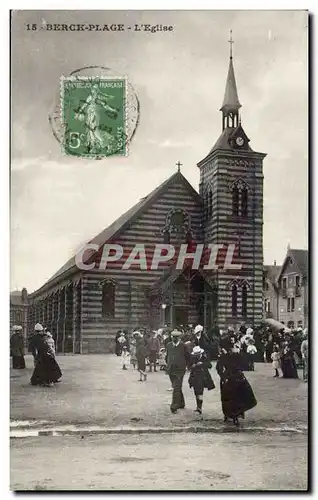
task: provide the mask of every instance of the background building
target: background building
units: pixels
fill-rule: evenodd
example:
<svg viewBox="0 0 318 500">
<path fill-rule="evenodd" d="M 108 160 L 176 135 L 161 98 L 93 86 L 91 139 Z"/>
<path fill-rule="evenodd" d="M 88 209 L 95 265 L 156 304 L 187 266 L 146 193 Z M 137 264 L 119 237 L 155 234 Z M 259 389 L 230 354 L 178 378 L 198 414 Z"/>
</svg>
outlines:
<svg viewBox="0 0 318 500">
<path fill-rule="evenodd" d="M 264 316 L 273 318 L 285 323 L 289 327 L 308 327 L 308 250 L 292 249 L 288 248 L 286 256 L 282 266 L 264 266 Z"/>
<path fill-rule="evenodd" d="M 264 265 L 264 281 L 263 285 L 264 301 L 264 319 L 269 318 L 277 319 L 277 321 L 279 317 L 278 300 L 278 287 L 277 278 L 282 266 L 276 266 L 276 260 L 273 265 Z"/>
<path fill-rule="evenodd" d="M 26 288 L 23 288 L 22 291 L 12 291 L 10 294 L 10 332 L 13 325 L 21 325 L 23 329 L 23 334 L 25 339 L 27 338 L 28 324 L 28 311 L 29 303 L 28 294 Z"/>
</svg>

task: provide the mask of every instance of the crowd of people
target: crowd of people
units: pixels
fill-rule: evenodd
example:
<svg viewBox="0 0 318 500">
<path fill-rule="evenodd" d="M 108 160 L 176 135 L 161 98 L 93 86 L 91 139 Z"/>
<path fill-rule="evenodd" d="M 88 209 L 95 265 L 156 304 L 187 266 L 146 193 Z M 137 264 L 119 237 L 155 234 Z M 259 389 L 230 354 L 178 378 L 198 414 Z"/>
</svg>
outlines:
<svg viewBox="0 0 318 500">
<path fill-rule="evenodd" d="M 185 372 L 189 372 L 188 384 L 193 390 L 196 403 L 196 413 L 202 414 L 204 389 L 213 390 L 215 385 L 210 373 L 211 361 L 216 359 L 216 371 L 220 378 L 221 400 L 225 421 L 231 418 L 235 426 L 239 423 L 238 419 L 257 404 L 253 391 L 243 372 L 254 370 L 255 360 L 272 363 L 274 378 L 280 377 L 280 371 L 283 378 L 298 378 L 297 368 L 302 362 L 304 382 L 308 380 L 308 341 L 307 330 L 292 331 L 284 328 L 276 332 L 267 327 L 255 331 L 243 325 L 235 331 L 231 326 L 225 331 L 218 331 L 216 337 L 207 335 L 202 325 L 189 325 L 176 329 L 162 328 L 156 331 L 150 331 L 140 328 L 133 331 L 130 336 L 125 330 L 118 331 L 115 338 L 115 354 L 120 357 L 122 369 L 127 370 L 130 365 L 139 372 L 139 382 L 147 382 L 147 372 L 163 370 L 169 375 L 172 393 L 171 412 L 175 413 L 186 406 L 182 389 Z M 29 347 L 34 359 L 34 368 L 30 384 L 51 387 L 61 379 L 62 373 L 56 360 L 54 340 L 49 331 L 37 322 L 34 328 L 34 333 L 29 340 Z M 24 340 L 21 326 L 14 324 L 10 344 L 13 369 L 25 369 L 24 350 Z M 215 351 L 215 342 L 217 342 L 217 355 Z"/>
<path fill-rule="evenodd" d="M 122 368 L 126 371 L 129 364 L 139 372 L 140 381 L 147 381 L 147 365 L 149 372 L 156 371 L 157 366 L 166 371 L 170 378 L 172 393 L 171 412 L 175 413 L 185 405 L 182 389 L 183 379 L 188 369 L 189 375 L 188 384 L 193 390 L 196 402 L 196 412 L 202 415 L 203 397 L 204 389 L 211 390 L 216 387 L 209 371 L 212 360 L 216 360 L 216 370 L 220 378 L 221 397 L 224 420 L 232 419 L 235 425 L 239 425 L 239 418 L 244 418 L 245 412 L 257 404 L 253 391 L 243 372 L 254 371 L 255 361 L 264 361 L 272 364 L 274 377 L 279 377 L 281 372 L 283 378 L 298 378 L 297 366 L 302 362 L 304 369 L 304 382 L 308 379 L 308 348 L 307 331 L 291 332 L 288 328 L 276 332 L 267 327 L 255 331 L 243 325 L 235 331 L 232 327 L 218 333 L 216 339 L 207 335 L 201 325 L 188 325 L 174 330 L 163 328 L 152 332 L 139 328 L 130 336 L 124 330 L 117 332 L 115 340 L 116 346 L 115 353 L 121 357 Z M 217 342 L 217 353 L 215 356 L 215 339 Z"/>
<path fill-rule="evenodd" d="M 298 328 L 293 330 L 284 327 L 276 331 L 268 327 L 257 332 L 258 340 L 261 346 L 262 360 L 266 363 L 272 363 L 275 378 L 279 377 L 281 372 L 283 378 L 299 378 L 297 368 L 303 368 L 303 381 L 308 382 L 308 333 L 307 329 Z"/>
<path fill-rule="evenodd" d="M 54 384 L 59 382 L 62 376 L 62 373 L 55 357 L 55 342 L 50 332 L 39 323 L 37 323 L 34 328 L 34 332 L 29 341 L 29 347 L 33 356 L 34 362 L 34 369 L 30 380 L 32 385 L 39 385 L 47 387 L 52 387 Z M 15 325 L 12 327 L 13 333 L 10 339 L 10 348 L 12 360 L 12 368 L 17 369 L 25 369 L 24 348 L 24 340 L 21 325 Z"/>
<path fill-rule="evenodd" d="M 183 381 L 186 371 L 189 372 L 188 384 L 193 391 L 196 403 L 195 412 L 202 415 L 204 389 L 213 390 L 215 385 L 209 370 L 212 366 L 211 362 L 213 354 L 212 343 L 205 333 L 202 324 L 195 327 L 189 326 L 178 329 L 170 330 L 166 328 L 150 332 L 143 329 L 135 330 L 130 337 L 126 331 L 118 331 L 115 338 L 116 347 L 114 352 L 121 357 L 122 370 L 126 370 L 129 363 L 138 370 L 141 382 L 147 381 L 147 365 L 149 372 L 157 370 L 157 364 L 169 375 L 172 391 L 171 412 L 175 413 L 186 406 L 182 389 Z M 219 341 L 219 354 L 216 367 L 220 380 L 222 407 L 225 421 L 231 418 L 235 426 L 239 424 L 239 417 L 244 418 L 245 412 L 257 404 L 253 391 L 243 373 L 243 369 L 253 369 L 253 349 L 249 351 L 249 346 L 253 346 L 253 338 L 248 330 L 241 340 L 242 352 L 239 346 L 239 340 L 235 338 L 234 331 L 230 330 Z M 247 361 L 241 354 L 246 351 Z"/>
</svg>

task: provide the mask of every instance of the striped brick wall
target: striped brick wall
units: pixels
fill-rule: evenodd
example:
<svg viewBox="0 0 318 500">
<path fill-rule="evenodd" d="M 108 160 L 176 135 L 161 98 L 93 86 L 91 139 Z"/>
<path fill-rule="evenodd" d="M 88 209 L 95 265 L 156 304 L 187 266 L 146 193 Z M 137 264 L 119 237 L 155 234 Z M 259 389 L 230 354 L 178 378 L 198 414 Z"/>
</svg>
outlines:
<svg viewBox="0 0 318 500">
<path fill-rule="evenodd" d="M 205 237 L 205 243 L 210 243 L 227 245 L 231 243 L 236 245 L 233 262 L 242 265 L 242 270 L 233 270 L 219 269 L 216 273 L 216 277 L 218 293 L 218 302 L 216 324 L 223 329 L 230 325 L 235 325 L 244 322 L 255 326 L 262 321 L 263 305 L 262 277 L 263 269 L 263 191 L 262 154 L 242 152 L 228 153 L 217 151 L 200 164 L 200 193 L 204 197 L 206 191 L 212 189 L 212 215 L 206 218 L 204 223 Z M 232 184 L 240 178 L 249 188 L 248 203 L 248 212 L 247 217 L 234 217 L 232 213 Z M 232 295 L 230 287 L 232 280 L 236 280 L 238 284 L 237 316 L 232 318 Z M 242 317 L 242 303 L 241 286 L 244 282 L 248 285 L 247 304 L 247 317 Z"/>
<path fill-rule="evenodd" d="M 125 248 L 124 259 L 108 265 L 106 270 L 94 270 L 86 273 L 83 282 L 83 305 L 82 309 L 83 321 L 82 338 L 87 347 L 87 352 L 93 352 L 100 349 L 113 350 L 113 341 L 116 331 L 123 328 L 131 331 L 134 327 L 152 324 L 155 329 L 162 325 L 162 315 L 160 302 L 154 309 L 150 310 L 149 288 L 162 277 L 164 271 L 171 265 L 171 261 L 166 264 L 161 264 L 158 270 L 149 270 L 155 244 L 163 243 L 163 236 L 162 231 L 165 226 L 167 214 L 170 210 L 180 208 L 186 210 L 190 215 L 194 240 L 202 243 L 201 222 L 201 206 L 181 182 L 170 186 L 162 196 L 156 201 L 112 243 L 120 244 Z M 104 278 L 115 280 L 116 284 L 115 314 L 113 318 L 102 318 L 102 289 L 99 285 Z M 147 260 L 149 266 L 147 270 L 143 270 L 138 266 L 133 266 L 129 269 L 123 271 L 122 266 L 132 248 L 137 244 L 145 244 Z M 175 233 L 171 233 L 170 243 L 178 248 L 180 241 Z M 189 312 L 189 318 L 195 322 L 196 316 L 193 307 Z M 183 238 L 182 243 L 186 243 Z"/>
</svg>

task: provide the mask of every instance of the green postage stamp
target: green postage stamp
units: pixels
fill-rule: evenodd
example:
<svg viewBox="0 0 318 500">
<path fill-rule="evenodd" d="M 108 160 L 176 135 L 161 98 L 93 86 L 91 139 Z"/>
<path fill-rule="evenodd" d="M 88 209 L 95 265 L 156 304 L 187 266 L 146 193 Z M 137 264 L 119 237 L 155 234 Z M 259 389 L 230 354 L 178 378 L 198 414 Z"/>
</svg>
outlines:
<svg viewBox="0 0 318 500">
<path fill-rule="evenodd" d="M 63 128 L 63 134 L 62 147 L 64 154 L 79 157 L 96 159 L 114 155 L 121 156 L 127 156 L 126 123 L 126 96 L 127 82 L 125 78 L 105 77 L 70 76 L 61 78 L 61 120 Z"/>
</svg>

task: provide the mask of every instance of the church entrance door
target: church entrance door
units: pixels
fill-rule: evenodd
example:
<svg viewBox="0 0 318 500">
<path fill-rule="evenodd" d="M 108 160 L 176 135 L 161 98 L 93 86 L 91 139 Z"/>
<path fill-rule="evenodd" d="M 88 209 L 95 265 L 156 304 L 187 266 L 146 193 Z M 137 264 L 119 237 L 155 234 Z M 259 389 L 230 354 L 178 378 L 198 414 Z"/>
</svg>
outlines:
<svg viewBox="0 0 318 500">
<path fill-rule="evenodd" d="M 177 327 L 181 325 L 187 325 L 188 323 L 188 309 L 187 307 L 183 307 L 177 306 L 175 307 L 174 308 L 174 323 L 173 327 Z"/>
</svg>

